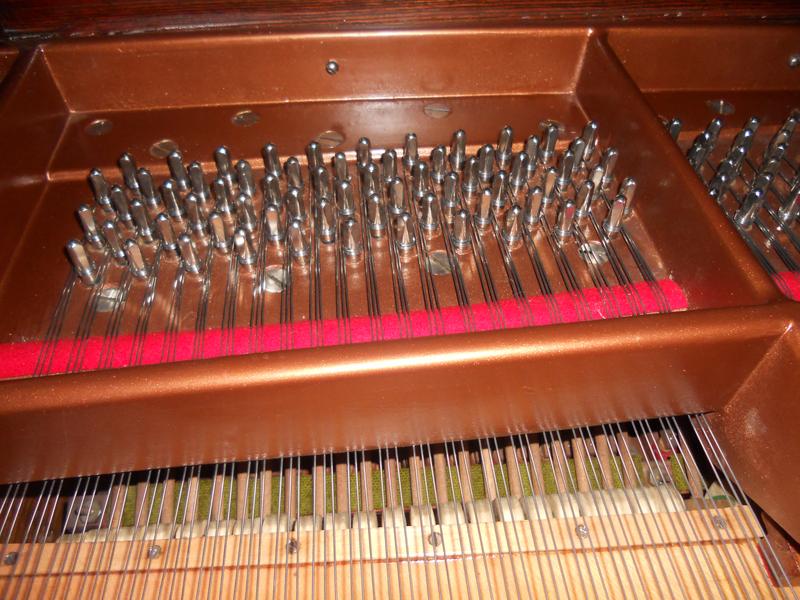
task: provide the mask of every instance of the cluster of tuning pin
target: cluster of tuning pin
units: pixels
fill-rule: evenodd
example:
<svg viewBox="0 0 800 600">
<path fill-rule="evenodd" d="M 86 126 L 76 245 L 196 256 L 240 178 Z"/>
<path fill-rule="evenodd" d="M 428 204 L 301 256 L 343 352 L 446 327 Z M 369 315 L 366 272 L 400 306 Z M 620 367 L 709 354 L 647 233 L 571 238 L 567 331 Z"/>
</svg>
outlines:
<svg viewBox="0 0 800 600">
<path fill-rule="evenodd" d="M 710 195 L 719 201 L 737 178 L 741 177 L 743 167 L 748 161 L 754 173 L 746 194 L 733 218 L 737 226 L 746 230 L 752 226 L 766 200 L 768 193 L 780 171 L 800 117 L 800 112 L 794 111 L 777 130 L 770 140 L 761 156 L 748 158 L 761 120 L 752 116 L 735 136 L 726 154 L 717 167 L 708 184 Z M 723 123 L 716 117 L 694 140 L 687 153 L 690 164 L 699 173 L 708 162 L 713 151 L 717 146 Z M 796 167 L 789 182 L 789 191 L 780 199 L 780 207 L 777 212 L 778 225 L 782 227 L 791 227 L 800 212 L 800 174 Z"/>
<path fill-rule="evenodd" d="M 314 235 L 323 244 L 338 242 L 344 254 L 356 261 L 365 248 L 359 216 L 367 223 L 363 231 L 378 239 L 388 234 L 400 254 L 415 253 L 418 235 L 447 234 L 457 252 L 470 251 L 472 231 L 482 232 L 496 225 L 505 244 L 514 245 L 541 223 L 549 206 L 556 206 L 554 234 L 561 243 L 571 239 L 574 225 L 592 212 L 592 204 L 611 183 L 618 152 L 611 147 L 594 161 L 598 141 L 596 123 L 590 122 L 562 153 L 557 153 L 558 127 L 550 123 L 539 136 L 530 135 L 519 152 L 513 152 L 513 130 L 509 127 L 502 128 L 496 146 L 483 145 L 474 156 L 468 156 L 465 131 L 455 131 L 449 149 L 442 145 L 434 147 L 427 162 L 421 159 L 416 134 L 407 134 L 401 158 L 394 149 L 385 150 L 374 163 L 370 140 L 361 137 L 356 146 L 357 193 L 344 152 L 335 153 L 327 170 L 320 145 L 314 141 L 305 148 L 311 190 L 306 196 L 300 161 L 293 156 L 281 164 L 276 146 L 267 143 L 262 149 L 265 174 L 260 181 L 261 201 L 257 212 L 255 200 L 257 192 L 253 170 L 245 159 L 234 164 L 226 147 L 214 151 L 215 175 L 209 187 L 200 162 L 187 165 L 177 150 L 167 157 L 170 178 L 157 187 L 149 170 L 137 167 L 132 156 L 125 153 L 118 162 L 124 185 L 110 184 L 98 168 L 90 172 L 89 181 L 98 209 L 84 204 L 77 211 L 86 242 L 71 240 L 66 248 L 75 270 L 85 285 L 96 285 L 99 273 L 87 246 L 127 266 L 134 277 L 147 278 L 151 271 L 142 248 L 151 247 L 178 258 L 186 272 L 198 275 L 204 268 L 199 246 L 227 254 L 233 250 L 240 265 L 254 266 L 260 248 L 269 243 L 284 246 L 296 264 L 307 265 L 311 251 L 307 229 L 311 212 Z M 635 181 L 624 179 L 602 222 L 607 236 L 619 233 L 623 219 L 631 213 Z"/>
</svg>

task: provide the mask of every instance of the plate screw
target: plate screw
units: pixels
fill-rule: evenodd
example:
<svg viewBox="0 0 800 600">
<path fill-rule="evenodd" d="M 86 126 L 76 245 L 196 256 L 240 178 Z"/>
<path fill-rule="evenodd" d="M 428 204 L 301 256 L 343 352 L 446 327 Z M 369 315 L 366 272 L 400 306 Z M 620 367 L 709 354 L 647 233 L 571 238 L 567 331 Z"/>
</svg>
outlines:
<svg viewBox="0 0 800 600">
<path fill-rule="evenodd" d="M 800 54 L 794 54 L 789 57 L 788 64 L 790 68 L 797 68 L 800 64 Z"/>
<path fill-rule="evenodd" d="M 294 539 L 290 539 L 287 543 L 287 551 L 288 553 L 293 554 L 297 553 L 299 549 L 299 543 Z"/>
<path fill-rule="evenodd" d="M 150 559 L 154 559 L 161 555 L 162 550 L 161 546 L 157 545 L 152 545 L 148 547 L 147 556 Z"/>
<path fill-rule="evenodd" d="M 440 545 L 441 545 L 442 541 L 441 535 L 437 532 L 433 532 L 435 533 L 431 533 L 428 537 L 428 541 L 432 546 L 436 547 Z"/>
<path fill-rule="evenodd" d="M 151 145 L 149 152 L 152 157 L 161 159 L 167 157 L 170 153 L 179 149 L 177 143 L 170 139 L 162 139 Z"/>
<path fill-rule="evenodd" d="M 255 112 L 249 109 L 237 112 L 231 119 L 233 124 L 238 126 L 245 127 L 252 126 L 260 121 L 260 116 Z"/>
<path fill-rule="evenodd" d="M 3 558 L 3 564 L 11 566 L 16 564 L 18 557 L 18 552 L 10 552 L 5 554 Z"/>
<path fill-rule="evenodd" d="M 103 135 L 111 131 L 113 127 L 112 120 L 101 118 L 93 120 L 85 126 L 85 131 L 88 135 L 97 136 Z"/>
<path fill-rule="evenodd" d="M 723 517 L 719 516 L 714 516 L 710 519 L 715 528 L 719 530 L 723 530 L 727 528 L 727 521 Z"/>
<path fill-rule="evenodd" d="M 326 70 L 329 75 L 334 75 L 338 73 L 339 69 L 339 65 L 337 61 L 333 60 L 329 60 L 326 64 Z"/>
<path fill-rule="evenodd" d="M 424 113 L 429 117 L 434 118 L 443 118 L 447 116 L 451 113 L 451 109 L 448 105 L 441 103 L 431 103 L 424 106 L 423 109 Z"/>
<path fill-rule="evenodd" d="M 576 534 L 581 538 L 585 538 L 589 536 L 589 531 L 588 527 L 584 524 L 579 524 L 575 529 Z"/>
</svg>

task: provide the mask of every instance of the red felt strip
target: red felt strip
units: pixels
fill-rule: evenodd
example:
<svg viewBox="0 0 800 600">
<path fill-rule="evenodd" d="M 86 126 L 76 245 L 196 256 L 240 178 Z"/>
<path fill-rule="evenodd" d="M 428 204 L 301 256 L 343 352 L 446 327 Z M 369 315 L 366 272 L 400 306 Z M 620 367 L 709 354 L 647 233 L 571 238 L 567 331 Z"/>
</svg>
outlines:
<svg viewBox="0 0 800 600">
<path fill-rule="evenodd" d="M 196 334 L 192 331 L 179 333 L 174 341 L 174 352 L 168 362 L 262 352 L 368 342 L 378 339 L 391 340 L 409 337 L 420 337 L 533 326 L 630 316 L 636 313 L 654 313 L 660 310 L 665 299 L 671 311 L 687 309 L 687 300 L 681 288 L 671 280 L 661 280 L 657 284 L 639 283 L 629 287 L 617 286 L 602 290 L 595 288 L 581 290 L 580 294 L 560 293 L 548 298 L 540 296 L 527 298 L 527 311 L 524 301 L 503 300 L 494 308 L 484 303 L 471 305 L 466 311 L 472 316 L 469 324 L 461 307 L 444 307 L 435 319 L 425 310 L 412 311 L 404 322 L 397 314 L 384 315 L 377 321 L 365 316 L 351 318 L 347 325 L 336 319 L 327 319 L 313 327 L 309 321 L 285 326 L 277 324 L 266 325 L 255 331 L 248 327 L 238 327 L 231 331 L 207 329 L 202 339 L 202 353 L 194 357 Z M 32 376 L 43 342 L 0 343 L 0 380 Z M 141 348 L 139 365 L 165 363 L 163 350 L 166 335 L 162 332 L 147 333 Z M 122 335 L 116 338 L 111 346 L 111 368 L 129 367 L 134 336 Z M 101 336 L 85 340 L 80 372 L 99 369 L 104 342 Z M 48 373 L 65 373 L 75 341 L 64 338 L 56 343 Z M 656 285 L 664 299 L 659 299 L 654 292 Z"/>
<path fill-rule="evenodd" d="M 787 271 L 775 274 L 774 278 L 781 291 L 789 298 L 796 301 L 800 301 L 800 273 Z"/>
</svg>

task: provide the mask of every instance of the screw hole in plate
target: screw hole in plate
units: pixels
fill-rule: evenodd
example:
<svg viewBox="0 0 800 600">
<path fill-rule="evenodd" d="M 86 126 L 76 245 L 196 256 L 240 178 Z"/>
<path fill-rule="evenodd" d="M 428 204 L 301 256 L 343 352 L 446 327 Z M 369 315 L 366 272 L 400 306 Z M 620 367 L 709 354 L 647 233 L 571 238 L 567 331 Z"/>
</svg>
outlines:
<svg viewBox="0 0 800 600">
<path fill-rule="evenodd" d="M 735 112 L 735 108 L 733 104 L 723 99 L 713 99 L 706 102 L 707 107 L 713 112 L 720 115 L 724 116 L 733 114 Z"/>
<path fill-rule="evenodd" d="M 233 115 L 231 120 L 234 125 L 242 127 L 248 127 L 260 122 L 260 115 L 253 110 L 247 109 L 246 110 L 242 110 Z"/>
<path fill-rule="evenodd" d="M 113 127 L 113 123 L 110 119 L 100 118 L 99 119 L 95 119 L 88 123 L 85 128 L 85 132 L 89 135 L 96 136 L 104 135 L 110 132 Z"/>
<path fill-rule="evenodd" d="M 166 158 L 171 152 L 179 150 L 178 144 L 174 141 L 170 139 L 162 139 L 152 144 L 149 150 L 150 155 L 158 159 Z"/>
</svg>

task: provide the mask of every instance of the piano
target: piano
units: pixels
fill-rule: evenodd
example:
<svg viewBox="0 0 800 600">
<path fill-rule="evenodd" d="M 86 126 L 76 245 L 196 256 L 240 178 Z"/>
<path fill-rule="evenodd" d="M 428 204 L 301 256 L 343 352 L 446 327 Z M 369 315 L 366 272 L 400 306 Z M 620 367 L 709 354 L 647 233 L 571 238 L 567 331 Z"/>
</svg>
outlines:
<svg viewBox="0 0 800 600">
<path fill-rule="evenodd" d="M 800 588 L 800 435 L 800 10 L 792 3 L 454 2 L 302 2 L 282 4 L 138 1 L 119 6 L 38 0 L 4 3 L 0 76 L 0 598 L 797 598 Z"/>
</svg>

